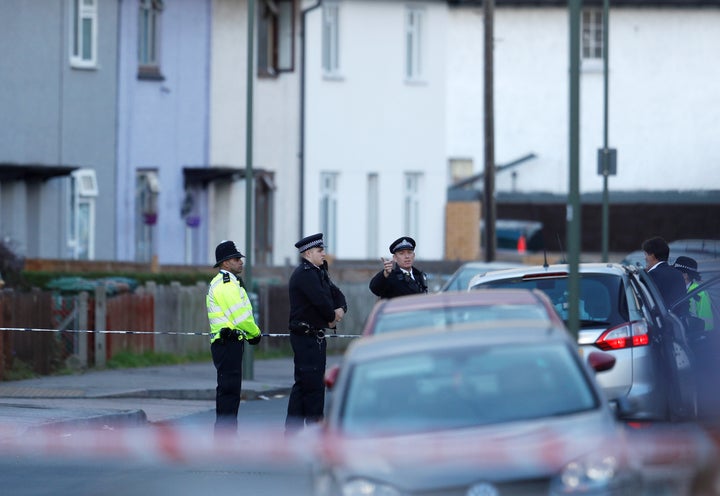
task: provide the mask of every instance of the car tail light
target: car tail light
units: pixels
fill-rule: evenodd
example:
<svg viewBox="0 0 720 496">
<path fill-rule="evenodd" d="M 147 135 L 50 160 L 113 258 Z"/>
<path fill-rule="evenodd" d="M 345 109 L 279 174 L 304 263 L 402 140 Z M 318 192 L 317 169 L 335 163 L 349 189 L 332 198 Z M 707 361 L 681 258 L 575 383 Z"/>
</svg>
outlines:
<svg viewBox="0 0 720 496">
<path fill-rule="evenodd" d="M 622 349 L 649 345 L 648 325 L 644 320 L 637 321 L 625 323 L 607 330 L 595 341 L 595 346 L 604 351 Z"/>
</svg>

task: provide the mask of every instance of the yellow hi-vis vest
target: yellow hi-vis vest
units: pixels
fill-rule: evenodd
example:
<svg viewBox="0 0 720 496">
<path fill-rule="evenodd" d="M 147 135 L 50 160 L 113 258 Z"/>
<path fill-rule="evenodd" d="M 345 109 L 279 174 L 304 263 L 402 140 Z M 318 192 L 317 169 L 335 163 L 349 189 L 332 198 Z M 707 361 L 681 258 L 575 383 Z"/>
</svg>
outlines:
<svg viewBox="0 0 720 496">
<path fill-rule="evenodd" d="M 221 329 L 228 328 L 242 331 L 248 340 L 259 336 L 261 332 L 254 319 L 251 303 L 244 288 L 240 286 L 239 282 L 236 276 L 226 271 L 221 270 L 211 281 L 206 298 L 206 303 L 211 335 L 211 343 L 219 339 Z"/>
</svg>

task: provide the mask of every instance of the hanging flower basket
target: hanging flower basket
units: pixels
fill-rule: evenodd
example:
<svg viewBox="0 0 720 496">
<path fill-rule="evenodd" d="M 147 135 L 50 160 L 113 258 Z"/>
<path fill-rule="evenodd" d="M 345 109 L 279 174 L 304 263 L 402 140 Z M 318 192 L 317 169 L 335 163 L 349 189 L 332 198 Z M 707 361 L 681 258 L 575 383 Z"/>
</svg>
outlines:
<svg viewBox="0 0 720 496">
<path fill-rule="evenodd" d="M 143 213 L 143 220 L 146 225 L 155 225 L 157 222 L 157 213 L 153 212 L 145 212 L 147 213 Z"/>
<path fill-rule="evenodd" d="M 185 218 L 186 226 L 188 227 L 195 228 L 199 226 L 201 221 L 200 216 L 194 215 L 190 215 Z"/>
</svg>

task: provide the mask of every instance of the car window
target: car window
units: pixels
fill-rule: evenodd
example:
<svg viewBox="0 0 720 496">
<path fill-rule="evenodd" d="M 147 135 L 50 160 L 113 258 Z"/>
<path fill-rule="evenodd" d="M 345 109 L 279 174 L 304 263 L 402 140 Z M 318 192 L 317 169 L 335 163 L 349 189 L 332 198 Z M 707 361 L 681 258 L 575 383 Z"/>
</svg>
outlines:
<svg viewBox="0 0 720 496">
<path fill-rule="evenodd" d="M 349 435 L 428 431 L 557 416 L 598 408 L 599 402 L 570 347 L 560 343 L 472 347 L 440 352 L 409 354 L 371 361 L 352 367 L 342 410 L 341 429 Z"/>
<path fill-rule="evenodd" d="M 612 274 L 580 274 L 580 318 L 582 327 L 597 325 L 618 325 L 628 320 L 627 302 L 625 300 L 622 278 Z M 563 320 L 567 320 L 569 307 L 568 300 L 569 293 L 567 277 L 541 278 L 497 280 L 484 282 L 474 288 L 521 288 L 542 290 L 551 300 L 558 313 Z"/>
<path fill-rule="evenodd" d="M 547 321 L 549 317 L 543 308 L 535 305 L 478 305 L 474 306 L 432 308 L 402 312 L 380 313 L 377 317 L 373 333 L 378 334 L 420 328 L 433 327 L 439 330 L 444 330 L 447 326 L 473 322 L 478 322 L 494 320 L 527 320 L 525 319 Z"/>
</svg>

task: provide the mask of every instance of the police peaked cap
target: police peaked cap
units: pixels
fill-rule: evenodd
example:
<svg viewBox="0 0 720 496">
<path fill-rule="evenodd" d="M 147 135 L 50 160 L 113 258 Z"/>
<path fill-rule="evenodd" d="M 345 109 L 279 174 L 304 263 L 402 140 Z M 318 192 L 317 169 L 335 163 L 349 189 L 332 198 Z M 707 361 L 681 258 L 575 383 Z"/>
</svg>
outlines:
<svg viewBox="0 0 720 496">
<path fill-rule="evenodd" d="M 403 250 L 414 250 L 416 246 L 416 243 L 414 239 L 410 237 L 403 237 L 396 240 L 391 244 L 389 248 L 390 252 L 394 254 L 398 251 Z"/>
<path fill-rule="evenodd" d="M 323 235 L 322 233 L 318 233 L 303 238 L 296 243 L 295 242 L 295 246 L 299 251 L 301 253 L 311 248 L 316 247 L 324 248 Z"/>
<path fill-rule="evenodd" d="M 223 241 L 217 246 L 215 251 L 216 263 L 213 267 L 219 267 L 221 263 L 227 260 L 235 258 L 243 258 L 244 256 L 237 249 L 233 241 L 228 241 Z"/>
<path fill-rule="evenodd" d="M 683 272 L 690 273 L 692 276 L 693 274 L 697 277 L 699 274 L 697 270 L 697 262 L 692 258 L 685 256 L 678 256 L 673 266 Z"/>
</svg>

